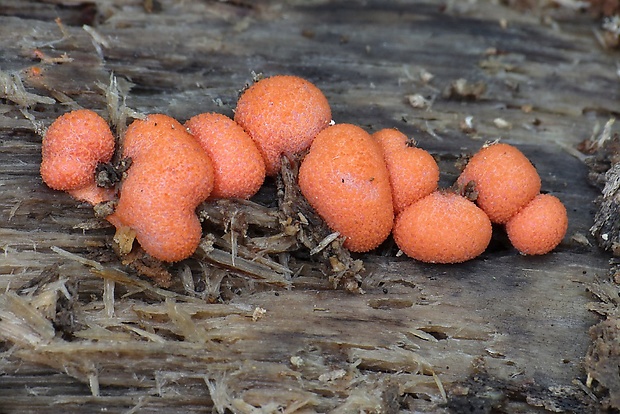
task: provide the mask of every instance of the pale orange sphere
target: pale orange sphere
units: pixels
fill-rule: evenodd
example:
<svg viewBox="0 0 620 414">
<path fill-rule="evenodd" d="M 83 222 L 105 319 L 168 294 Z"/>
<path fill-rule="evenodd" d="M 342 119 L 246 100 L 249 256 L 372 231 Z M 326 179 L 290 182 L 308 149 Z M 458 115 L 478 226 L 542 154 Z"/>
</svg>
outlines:
<svg viewBox="0 0 620 414">
<path fill-rule="evenodd" d="M 147 253 L 162 261 L 175 262 L 189 257 L 196 249 L 200 240 L 202 231 L 200 223 L 195 211 L 198 204 L 208 198 L 213 187 L 214 174 L 211 160 L 195 138 L 187 132 L 181 124 L 169 116 L 158 114 L 148 115 L 145 120 L 136 120 L 128 128 L 124 138 L 123 157 L 132 159 L 132 163 L 122 183 L 120 196 L 116 211 L 106 218 L 118 228 L 125 226 L 136 231 L 136 239 Z"/>
<path fill-rule="evenodd" d="M 389 236 L 394 218 L 389 176 L 380 145 L 369 134 L 359 127 L 349 124 L 337 124 L 327 128 L 318 134 L 302 163 L 299 172 L 299 185 L 303 195 L 331 229 L 338 232 L 345 237 L 344 246 L 351 251 L 364 252 L 375 248 Z"/>
<path fill-rule="evenodd" d="M 436 191 L 404 209 L 396 218 L 393 231 L 393 237 L 400 250 L 410 257 L 423 262 L 434 263 L 458 263 L 473 259 L 484 252 L 490 241 L 492 233 L 492 225 L 486 214 L 472 202 L 457 194 L 445 192 Z"/>
<path fill-rule="evenodd" d="M 541 194 L 537 196 L 506 223 L 506 230 L 509 238 L 514 247 L 523 254 L 530 255 L 540 255 L 548 253 L 556 247 L 562 240 L 566 233 L 568 226 L 568 220 L 566 208 L 558 198 L 548 194 Z"/>
<path fill-rule="evenodd" d="M 98 164 L 109 162 L 113 155 L 115 147 L 115 139 L 106 121 L 92 110 L 80 109 L 65 114 L 56 119 L 50 126 L 46 132 L 42 143 L 42 160 L 40 171 L 43 180 L 51 189 L 68 191 L 74 198 L 94 204 L 111 199 L 113 193 L 109 190 L 97 187 L 95 179 L 95 171 Z"/>
<path fill-rule="evenodd" d="M 394 210 L 397 214 L 409 205 L 428 195 L 437 189 L 439 178 L 439 168 L 435 160 L 430 153 L 420 148 L 414 147 L 408 137 L 396 129 L 383 129 L 372 135 L 382 146 L 387 167 L 389 172 L 392 191 Z"/>
<path fill-rule="evenodd" d="M 525 155 L 515 147 L 504 143 L 498 143 L 484 147 L 470 159 L 466 167 L 459 177 L 457 182 L 462 188 L 472 181 L 475 185 L 475 190 L 477 194 L 476 204 L 488 215 L 492 222 L 504 224 L 539 193 L 541 188 L 541 180 L 535 168 Z"/>
<path fill-rule="evenodd" d="M 259 149 L 265 162 L 267 175 L 272 176 L 277 174 L 280 169 L 280 159 L 283 154 L 293 154 L 307 149 L 316 135 L 328 126 L 331 121 L 331 111 L 328 101 L 320 90 L 311 82 L 296 76 L 279 75 L 260 80 L 248 88 L 239 98 L 235 112 L 234 120 L 241 125 L 254 141 Z"/>
<path fill-rule="evenodd" d="M 244 130 L 233 120 L 224 115 L 216 113 L 203 113 L 193 117 L 186 122 L 185 126 L 192 135 L 198 140 L 202 147 L 212 160 L 214 169 L 214 186 L 209 198 L 239 198 L 248 199 L 259 190 L 265 179 L 265 165 L 262 157 L 254 142 Z"/>
</svg>

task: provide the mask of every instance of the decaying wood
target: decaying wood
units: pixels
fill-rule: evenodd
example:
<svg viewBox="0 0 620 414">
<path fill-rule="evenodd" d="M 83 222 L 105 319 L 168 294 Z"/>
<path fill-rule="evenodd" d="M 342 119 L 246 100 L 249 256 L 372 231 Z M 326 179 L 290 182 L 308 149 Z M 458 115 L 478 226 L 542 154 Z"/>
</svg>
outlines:
<svg viewBox="0 0 620 414">
<path fill-rule="evenodd" d="M 602 277 L 609 274 L 608 256 L 590 233 L 599 190 L 587 184 L 588 169 L 576 146 L 607 124 L 610 138 L 618 128 L 607 121 L 618 113 L 617 51 L 602 48 L 594 34 L 601 22 L 564 2 L 544 2 L 523 12 L 487 1 L 373 1 L 354 3 L 329 2 L 103 1 L 99 2 L 3 0 L 0 9 L 0 241 L 0 412 L 95 412 L 346 412 L 593 412 L 618 405 L 617 377 L 604 370 L 618 357 L 602 338 L 616 338 L 617 280 Z M 542 178 L 543 190 L 557 195 L 567 205 L 570 223 L 567 237 L 555 252 L 541 257 L 523 257 L 512 249 L 499 228 L 488 250 L 477 260 L 454 266 L 424 265 L 402 256 L 390 241 L 369 254 L 351 256 L 294 193 L 295 159 L 251 201 L 220 201 L 199 206 L 206 235 L 195 257 L 166 268 L 172 277 L 170 288 L 158 287 L 121 262 L 112 249 L 114 229 L 67 195 L 44 187 L 39 175 L 41 133 L 60 113 L 83 106 L 105 115 L 119 135 L 130 119 L 161 111 L 183 121 L 200 112 L 217 111 L 231 116 L 239 92 L 258 74 L 271 75 L 280 73 L 297 74 L 315 82 L 330 100 L 335 122 L 353 122 L 371 131 L 396 126 L 435 155 L 442 169 L 441 186 L 451 186 L 458 173 L 457 162 L 489 140 L 500 139 L 517 145 L 533 160 Z M 604 174 L 611 162 L 593 171 Z"/>
<path fill-rule="evenodd" d="M 606 124 L 599 136 L 584 141 L 580 146 L 581 150 L 590 156 L 585 159 L 590 168 L 589 178 L 591 182 L 602 189 L 601 195 L 597 201 L 599 205 L 591 230 L 592 234 L 596 237 L 599 245 L 606 250 L 611 251 L 615 256 L 620 255 L 620 178 L 620 138 L 617 134 L 612 134 L 611 129 L 616 119 L 612 118 Z"/>
<path fill-rule="evenodd" d="M 606 318 L 589 329 L 592 339 L 592 343 L 589 348 L 584 362 L 587 372 L 587 379 L 586 384 L 590 387 L 603 388 L 602 406 L 607 409 L 617 409 L 620 405 L 620 375 L 616 368 L 620 362 L 620 339 L 617 335 L 620 331 L 620 289 L 618 285 L 618 271 L 616 265 L 613 273 L 615 277 L 609 279 L 603 278 L 589 285 L 592 292 L 601 302 L 591 303 L 590 309 Z"/>
<path fill-rule="evenodd" d="M 617 260 L 613 260 L 607 275 L 603 276 L 588 284 L 589 289 L 599 301 L 590 304 L 589 308 L 604 318 L 589 330 L 592 341 L 584 362 L 587 373 L 586 386 L 603 389 L 601 401 L 602 407 L 609 409 L 620 409 L 620 373 L 614 368 L 620 366 L 620 344 L 618 335 L 620 327 L 620 284 L 620 265 Z M 616 257 L 620 255 L 620 215 L 620 139 L 617 133 L 611 133 L 615 119 L 611 117 L 598 136 L 594 135 L 580 144 L 580 149 L 587 155 L 586 162 L 590 168 L 589 179 L 593 184 L 601 189 L 601 194 L 596 201 L 598 209 L 594 217 L 594 223 L 590 230 L 600 247 L 610 252 Z"/>
</svg>

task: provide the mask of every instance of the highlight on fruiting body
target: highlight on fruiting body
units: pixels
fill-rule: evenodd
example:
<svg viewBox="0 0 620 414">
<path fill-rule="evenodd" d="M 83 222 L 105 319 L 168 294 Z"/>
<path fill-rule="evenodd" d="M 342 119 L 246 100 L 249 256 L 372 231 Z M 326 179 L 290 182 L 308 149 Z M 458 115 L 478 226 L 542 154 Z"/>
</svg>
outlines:
<svg viewBox="0 0 620 414">
<path fill-rule="evenodd" d="M 95 174 L 96 168 L 99 163 L 108 163 L 114 154 L 115 140 L 107 123 L 104 119 L 92 110 L 80 109 L 62 115 L 53 122 L 45 133 L 42 144 L 42 160 L 40 171 L 43 181 L 52 189 L 66 191 L 76 199 L 94 204 L 109 200 L 113 197 L 113 191 L 98 187 L 96 183 Z"/>
<path fill-rule="evenodd" d="M 257 192 L 265 180 L 265 165 L 262 157 L 254 142 L 244 130 L 233 120 L 224 115 L 216 113 L 203 113 L 190 118 L 184 125 L 199 142 L 212 161 L 214 169 L 214 186 L 209 198 L 249 198 Z"/>
<path fill-rule="evenodd" d="M 128 228 L 135 232 L 136 239 L 147 253 L 160 260 L 168 262 L 175 262 L 189 257 L 196 249 L 200 240 L 202 231 L 200 223 L 195 211 L 197 205 L 208 197 L 213 187 L 214 174 L 211 160 L 195 138 L 178 122 L 169 116 L 158 114 L 151 114 L 144 120 L 136 120 L 128 128 L 124 137 L 123 158 L 132 158 L 132 163 L 122 183 L 121 192 L 115 212 L 106 218 L 120 231 Z"/>
<path fill-rule="evenodd" d="M 389 176 L 380 145 L 369 134 L 359 127 L 351 124 L 336 124 L 320 132 L 315 139 L 308 153 L 303 160 L 299 172 L 299 185 L 302 193 L 311 205 L 326 222 L 330 228 L 345 237 L 344 247 L 355 252 L 365 252 L 375 248 L 387 238 L 391 230 L 394 216 Z"/>
<path fill-rule="evenodd" d="M 568 219 L 566 209 L 562 203 L 557 197 L 547 194 L 541 194 L 537 196 L 506 223 L 506 230 L 509 238 L 514 247 L 523 254 L 528 255 L 540 255 L 545 254 L 553 250 L 562 240 L 566 233 L 568 226 Z"/>
<path fill-rule="evenodd" d="M 386 164 L 388 169 L 392 191 L 394 210 L 397 214 L 409 205 L 421 199 L 436 190 L 439 179 L 439 168 L 435 160 L 430 153 L 414 146 L 413 141 L 401 132 L 395 129 L 382 129 L 372 135 L 382 147 Z"/>
<path fill-rule="evenodd" d="M 423 262 L 434 263 L 458 263 L 470 260 L 484 252 L 490 241 L 492 233 L 492 225 L 487 215 L 472 202 L 457 194 L 443 191 L 436 191 L 404 209 L 396 218 L 393 231 L 393 237 L 400 250 L 410 257 Z"/>
<path fill-rule="evenodd" d="M 525 155 L 515 147 L 504 143 L 496 143 L 485 146 L 471 158 L 456 182 L 462 189 L 473 183 L 477 195 L 476 203 L 489 217 L 492 222 L 502 224 L 506 223 L 510 218 L 526 205 L 541 191 L 541 180 L 535 168 Z"/>
<path fill-rule="evenodd" d="M 328 101 L 320 90 L 310 82 L 297 76 L 279 75 L 260 80 L 245 90 L 239 99 L 235 111 L 234 119 L 247 132 L 257 145 L 265 161 L 267 175 L 271 176 L 276 175 L 280 168 L 280 157 L 284 154 L 293 154 L 307 149 L 316 135 L 328 126 L 331 121 L 331 111 Z"/>
</svg>

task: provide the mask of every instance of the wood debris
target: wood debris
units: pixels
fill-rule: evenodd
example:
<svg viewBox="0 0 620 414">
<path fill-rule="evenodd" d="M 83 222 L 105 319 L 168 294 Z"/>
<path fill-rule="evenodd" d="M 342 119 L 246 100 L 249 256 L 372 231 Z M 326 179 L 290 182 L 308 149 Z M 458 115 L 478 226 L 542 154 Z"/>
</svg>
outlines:
<svg viewBox="0 0 620 414">
<path fill-rule="evenodd" d="M 595 216 L 593 225 L 590 230 L 597 240 L 599 245 L 604 249 L 610 251 L 615 255 L 620 255 L 620 204 L 618 196 L 620 192 L 620 138 L 612 129 L 615 121 L 612 117 L 607 123 L 599 135 L 594 134 L 590 139 L 586 140 L 580 144 L 579 150 L 590 156 L 584 160 L 590 169 L 589 179 L 592 184 L 602 189 L 602 194 L 598 201 L 599 207 Z"/>
<path fill-rule="evenodd" d="M 443 97 L 446 99 L 463 100 L 467 100 L 471 101 L 480 99 L 486 91 L 486 84 L 482 81 L 473 83 L 463 78 L 459 78 L 446 87 L 443 92 Z"/>
<path fill-rule="evenodd" d="M 26 90 L 23 84 L 20 76 L 16 73 L 10 73 L 0 70 L 0 98 L 9 100 L 22 107 L 27 108 L 39 103 L 50 105 L 56 103 L 55 99 L 45 96 L 38 95 L 27 91 Z"/>
<path fill-rule="evenodd" d="M 620 279 L 620 262 L 613 260 L 609 275 L 605 278 L 597 277 L 594 282 L 586 284 L 586 288 L 599 300 L 589 305 L 589 309 L 605 318 L 601 322 L 591 327 L 589 331 L 592 341 L 584 362 L 587 373 L 586 386 L 594 397 L 600 400 L 601 406 L 606 409 L 615 410 L 620 409 L 620 374 L 617 368 L 620 364 Z M 605 125 L 600 134 L 593 133 L 591 138 L 581 143 L 578 149 L 588 155 L 584 160 L 590 168 L 589 178 L 592 184 L 602 189 L 602 194 L 597 201 L 598 209 L 594 218 L 594 223 L 590 230 L 601 248 L 609 251 L 617 258 L 620 254 L 620 136 L 612 130 L 615 119 L 611 118 Z"/>
<path fill-rule="evenodd" d="M 592 343 L 585 358 L 584 363 L 588 376 L 585 384 L 600 401 L 603 408 L 616 410 L 620 409 L 620 374 L 617 369 L 620 364 L 620 299 L 620 285 L 611 278 L 607 279 L 598 278 L 592 283 L 587 285 L 589 291 L 593 293 L 600 301 L 591 304 L 590 310 L 604 316 L 604 320 L 591 327 L 589 332 L 592 339 Z M 617 266 L 613 273 L 620 272 Z"/>
</svg>

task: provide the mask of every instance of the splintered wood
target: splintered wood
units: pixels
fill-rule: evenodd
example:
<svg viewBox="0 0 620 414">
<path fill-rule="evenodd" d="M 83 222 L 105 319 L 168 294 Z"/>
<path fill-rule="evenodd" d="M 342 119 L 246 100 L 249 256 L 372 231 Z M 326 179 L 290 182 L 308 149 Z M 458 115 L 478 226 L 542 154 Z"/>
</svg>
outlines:
<svg viewBox="0 0 620 414">
<path fill-rule="evenodd" d="M 588 289 L 599 301 L 589 304 L 589 309 L 605 318 L 589 330 L 592 341 L 584 362 L 587 373 L 585 384 L 589 389 L 595 389 L 601 397 L 601 406 L 607 409 L 620 409 L 620 374 L 616 368 L 620 365 L 620 300 L 620 263 L 617 259 L 620 254 L 620 137 L 612 128 L 616 119 L 610 118 L 598 135 L 594 133 L 591 138 L 582 142 L 578 148 L 588 156 L 585 160 L 590 168 L 589 178 L 593 185 L 601 188 L 601 194 L 597 199 L 598 208 L 590 231 L 596 238 L 598 245 L 603 249 L 612 253 L 615 259 L 611 261 L 611 268 L 607 275 L 602 275 L 587 285 Z"/>
<path fill-rule="evenodd" d="M 123 275 L 118 271 L 95 271 L 115 285 L 121 299 L 108 303 L 105 293 L 100 300 L 78 304 L 71 310 L 77 330 L 57 336 L 53 322 L 41 314 L 41 309 L 61 304 L 45 293 L 53 288 L 61 292 L 64 280 L 49 280 L 34 293 L 24 298 L 10 291 L 0 297 L 2 337 L 15 345 L 10 356 L 47 365 L 63 371 L 89 384 L 93 395 L 99 395 L 101 385 L 121 386 L 162 396 L 181 391 L 192 393 L 207 381 L 212 385 L 228 383 L 226 395 L 213 394 L 213 402 L 236 412 L 234 407 L 243 401 L 249 407 L 265 406 L 273 398 L 273 389 L 287 389 L 288 403 L 294 406 L 304 394 L 308 400 L 306 404 L 319 412 L 337 406 L 369 409 L 384 405 L 383 385 L 387 382 L 403 385 L 397 391 L 427 395 L 430 401 L 440 402 L 446 398 L 431 363 L 419 352 L 433 342 L 405 332 L 416 332 L 425 327 L 412 325 L 404 329 L 406 308 L 396 309 L 403 321 L 389 323 L 393 331 L 361 333 L 361 326 L 371 315 L 358 316 L 355 296 L 342 297 L 328 291 L 315 293 L 283 291 L 276 297 L 280 305 L 274 306 L 273 291 L 255 295 L 250 303 L 232 300 L 227 304 L 209 304 L 192 296 L 175 294 Z M 340 361 L 327 357 L 332 345 L 313 342 L 317 335 L 327 338 L 337 334 L 338 353 L 345 357 Z M 264 346 L 272 335 L 276 335 L 283 341 L 278 348 Z M 162 302 L 151 304 L 142 301 L 140 297 L 161 298 Z M 349 320 L 340 328 L 334 318 Z M 370 313 L 383 314 L 386 309 L 369 309 Z M 317 298 L 326 307 L 322 310 L 315 307 Z M 481 332 L 476 335 L 489 336 L 492 332 Z M 256 309 L 262 309 L 260 317 L 256 317 Z"/>
</svg>

